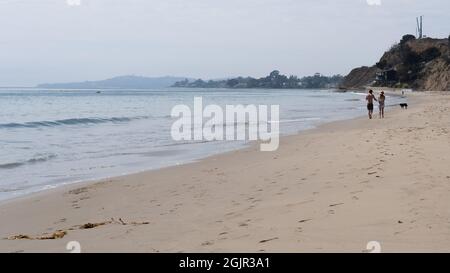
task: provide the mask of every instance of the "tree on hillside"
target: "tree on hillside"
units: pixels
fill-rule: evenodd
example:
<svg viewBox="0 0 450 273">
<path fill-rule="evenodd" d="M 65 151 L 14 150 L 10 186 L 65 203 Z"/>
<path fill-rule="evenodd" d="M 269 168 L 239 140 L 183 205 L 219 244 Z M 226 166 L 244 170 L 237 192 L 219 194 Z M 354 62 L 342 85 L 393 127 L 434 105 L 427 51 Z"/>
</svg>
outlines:
<svg viewBox="0 0 450 273">
<path fill-rule="evenodd" d="M 405 44 L 406 45 L 407 42 L 414 40 L 416 40 L 416 37 L 414 35 L 408 34 L 406 35 L 404 35 L 401 40 L 400 43 L 400 45 L 402 48 Z"/>
<path fill-rule="evenodd" d="M 227 86 L 232 88 L 233 87 L 239 84 L 239 81 L 236 79 L 229 79 L 227 82 Z"/>
</svg>

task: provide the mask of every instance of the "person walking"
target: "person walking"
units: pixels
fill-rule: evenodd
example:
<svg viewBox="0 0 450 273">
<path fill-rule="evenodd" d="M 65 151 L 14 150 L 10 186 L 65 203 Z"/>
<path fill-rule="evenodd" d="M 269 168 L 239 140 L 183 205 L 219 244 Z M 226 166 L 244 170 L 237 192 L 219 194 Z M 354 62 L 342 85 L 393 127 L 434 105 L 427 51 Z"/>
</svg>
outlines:
<svg viewBox="0 0 450 273">
<path fill-rule="evenodd" d="M 386 98 L 384 94 L 384 91 L 382 91 L 378 99 L 379 105 L 379 115 L 380 119 L 384 119 L 385 100 Z"/>
<path fill-rule="evenodd" d="M 366 97 L 367 104 L 368 116 L 369 114 L 369 119 L 372 119 L 374 107 L 374 100 L 377 101 L 377 100 L 373 93 L 373 90 L 369 90 L 369 94 Z"/>
</svg>

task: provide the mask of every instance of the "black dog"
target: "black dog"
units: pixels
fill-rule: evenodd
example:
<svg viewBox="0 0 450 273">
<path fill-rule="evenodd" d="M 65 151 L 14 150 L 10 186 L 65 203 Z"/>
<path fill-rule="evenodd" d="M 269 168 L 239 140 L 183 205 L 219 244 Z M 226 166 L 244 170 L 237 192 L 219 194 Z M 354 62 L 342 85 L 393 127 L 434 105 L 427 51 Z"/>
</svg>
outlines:
<svg viewBox="0 0 450 273">
<path fill-rule="evenodd" d="M 400 105 L 402 109 L 408 109 L 408 104 L 406 103 L 401 103 Z"/>
</svg>

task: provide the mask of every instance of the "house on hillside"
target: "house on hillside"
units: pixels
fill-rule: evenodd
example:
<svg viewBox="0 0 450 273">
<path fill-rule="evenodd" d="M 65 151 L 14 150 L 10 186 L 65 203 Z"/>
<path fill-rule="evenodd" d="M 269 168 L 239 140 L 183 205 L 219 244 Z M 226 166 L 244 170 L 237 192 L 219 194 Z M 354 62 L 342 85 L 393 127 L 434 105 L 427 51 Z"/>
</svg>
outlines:
<svg viewBox="0 0 450 273">
<path fill-rule="evenodd" d="M 394 69 L 385 69 L 381 71 L 376 73 L 376 83 L 378 83 L 380 85 L 388 85 L 397 82 L 397 71 Z"/>
</svg>

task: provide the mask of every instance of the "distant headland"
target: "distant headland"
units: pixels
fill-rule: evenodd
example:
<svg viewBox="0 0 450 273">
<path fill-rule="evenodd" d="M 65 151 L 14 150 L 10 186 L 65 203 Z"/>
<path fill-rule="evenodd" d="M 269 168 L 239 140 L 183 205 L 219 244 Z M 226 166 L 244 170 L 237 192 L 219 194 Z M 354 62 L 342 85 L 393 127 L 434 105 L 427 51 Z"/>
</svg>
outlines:
<svg viewBox="0 0 450 273">
<path fill-rule="evenodd" d="M 174 77 L 170 76 L 160 77 L 145 77 L 139 76 L 129 75 L 127 76 L 120 76 L 104 80 L 96 81 L 90 81 L 67 83 L 49 83 L 41 84 L 36 87 L 41 88 L 46 88 L 53 89 L 51 88 L 68 89 L 141 89 L 162 88 L 169 87 L 177 82 L 186 79 L 183 77 Z"/>
<path fill-rule="evenodd" d="M 326 76 L 317 73 L 313 76 L 299 78 L 293 75 L 287 76 L 282 74 L 277 70 L 273 70 L 268 76 L 257 79 L 250 77 L 240 77 L 223 80 L 212 80 L 206 81 L 199 79 L 192 81 L 185 79 L 174 84 L 173 87 L 205 88 L 229 88 L 240 89 L 253 88 L 276 89 L 307 89 L 330 88 L 337 88 L 344 78 L 340 75 Z"/>
<path fill-rule="evenodd" d="M 301 78 L 292 75 L 290 76 L 282 75 L 278 70 L 274 70 L 266 77 L 257 79 L 250 77 L 240 77 L 223 80 L 207 80 L 168 76 L 164 77 L 121 76 L 99 81 L 90 81 L 67 83 L 48 83 L 36 85 L 38 88 L 59 89 L 140 89 L 163 88 L 171 87 L 188 88 L 256 88 L 279 89 L 297 89 L 306 88 L 310 89 L 319 88 L 337 88 L 342 81 L 344 77 L 340 75 L 336 75 L 328 77 L 317 73 L 315 75 Z"/>
</svg>

